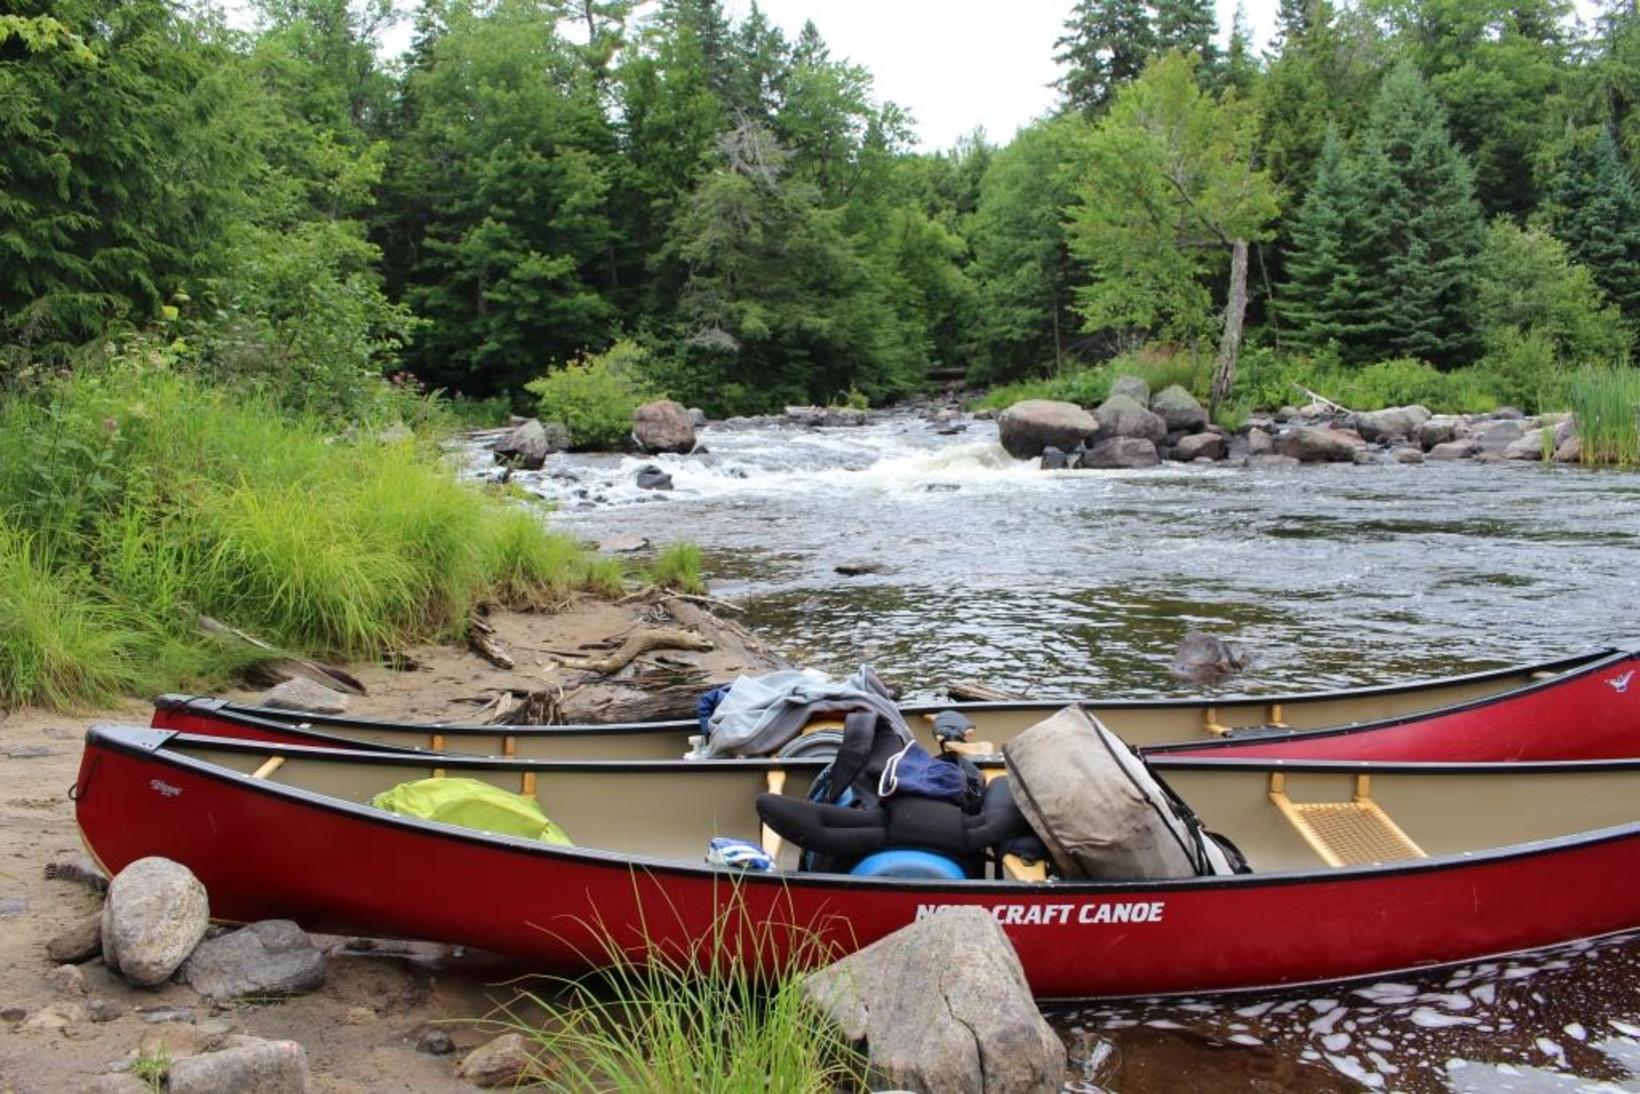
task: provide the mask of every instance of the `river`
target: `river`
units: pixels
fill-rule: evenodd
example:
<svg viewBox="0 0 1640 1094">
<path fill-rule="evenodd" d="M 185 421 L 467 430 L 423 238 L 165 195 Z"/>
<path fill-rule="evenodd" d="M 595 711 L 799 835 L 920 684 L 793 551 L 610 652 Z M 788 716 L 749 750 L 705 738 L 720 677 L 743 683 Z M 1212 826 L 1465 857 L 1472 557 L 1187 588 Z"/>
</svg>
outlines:
<svg viewBox="0 0 1640 1094">
<path fill-rule="evenodd" d="M 792 661 L 843 675 L 865 660 L 913 696 L 966 677 L 1033 695 L 1159 696 L 1197 692 L 1167 668 L 1182 635 L 1193 628 L 1235 638 L 1255 655 L 1254 667 L 1224 690 L 1251 692 L 1343 687 L 1463 672 L 1640 639 L 1640 474 L 1529 465 L 1324 466 L 1252 473 L 1224 466 L 1170 465 L 1143 472 L 1042 472 L 1001 452 L 993 423 L 968 420 L 956 435 L 908 414 L 849 428 L 804 429 L 769 422 L 709 427 L 700 436 L 708 454 L 653 458 L 563 453 L 513 481 L 555 504 L 554 526 L 598 540 L 620 532 L 702 546 L 713 595 L 744 607 L 743 620 Z M 1640 936 L 1367 984 L 1225 999 L 1124 1002 L 1056 1014 L 1055 1023 L 1088 1070 L 1087 1090 L 1640 1091 Z M 648 462 L 672 474 L 673 491 L 638 490 L 633 475 Z M 844 578 L 836 565 L 874 563 L 884 571 Z"/>
</svg>

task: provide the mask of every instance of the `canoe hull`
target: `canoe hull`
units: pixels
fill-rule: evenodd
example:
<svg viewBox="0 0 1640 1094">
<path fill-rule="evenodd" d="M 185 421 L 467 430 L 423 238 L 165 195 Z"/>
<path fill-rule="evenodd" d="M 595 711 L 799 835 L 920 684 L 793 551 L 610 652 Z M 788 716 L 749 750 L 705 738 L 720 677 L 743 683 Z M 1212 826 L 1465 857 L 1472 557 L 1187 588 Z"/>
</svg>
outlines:
<svg viewBox="0 0 1640 1094">
<path fill-rule="evenodd" d="M 518 956 L 545 970 L 576 970 L 601 961 L 608 936 L 629 952 L 651 945 L 684 953 L 720 932 L 726 918 L 750 925 L 767 959 L 784 959 L 813 931 L 840 950 L 858 948 L 943 905 L 975 904 L 991 909 L 1014 943 L 1033 991 L 1045 998 L 1221 991 L 1351 978 L 1474 959 L 1640 926 L 1640 888 L 1622 881 L 1640 872 L 1640 830 L 1633 825 L 1486 854 L 1362 869 L 1154 883 L 967 883 L 957 887 L 810 875 L 746 876 L 672 864 L 637 865 L 617 855 L 567 850 L 411 821 L 288 787 L 270 786 L 214 767 L 169 761 L 162 748 L 115 746 L 92 735 L 76 787 L 77 817 L 89 849 L 111 872 L 150 854 L 185 863 L 205 883 L 215 918 L 232 921 L 291 918 L 311 929 L 458 942 Z"/>
</svg>

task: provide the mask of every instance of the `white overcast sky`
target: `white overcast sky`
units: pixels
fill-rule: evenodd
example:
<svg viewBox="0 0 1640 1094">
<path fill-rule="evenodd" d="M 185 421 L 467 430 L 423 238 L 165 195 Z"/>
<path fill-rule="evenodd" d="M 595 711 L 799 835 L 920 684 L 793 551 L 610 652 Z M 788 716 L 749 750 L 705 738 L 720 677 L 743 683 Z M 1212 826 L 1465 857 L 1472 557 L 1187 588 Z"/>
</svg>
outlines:
<svg viewBox="0 0 1640 1094">
<path fill-rule="evenodd" d="M 1074 0 L 782 0 L 760 0 L 759 7 L 793 38 L 808 18 L 813 20 L 836 58 L 846 58 L 872 71 L 878 98 L 896 102 L 913 113 L 921 149 L 945 149 L 980 125 L 994 144 L 1007 143 L 1017 128 L 1049 109 L 1057 98 L 1052 86 L 1060 72 L 1053 59 L 1055 41 L 1061 34 Z M 1274 28 L 1277 0 L 1245 0 L 1256 47 L 1262 45 Z M 1221 39 L 1226 39 L 1236 0 L 1217 0 Z M 725 7 L 737 19 L 750 10 L 752 0 L 726 0 Z"/>
</svg>

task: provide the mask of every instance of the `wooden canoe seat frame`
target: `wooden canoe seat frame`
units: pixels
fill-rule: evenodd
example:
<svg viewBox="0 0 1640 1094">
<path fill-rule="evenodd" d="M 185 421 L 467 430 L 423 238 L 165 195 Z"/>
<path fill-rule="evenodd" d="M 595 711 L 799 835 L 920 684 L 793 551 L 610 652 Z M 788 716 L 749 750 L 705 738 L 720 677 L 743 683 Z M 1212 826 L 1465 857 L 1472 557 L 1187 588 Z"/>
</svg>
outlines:
<svg viewBox="0 0 1640 1094">
<path fill-rule="evenodd" d="M 1226 736 L 1236 729 L 1253 727 L 1235 727 L 1223 725 L 1219 722 L 1216 706 L 1210 705 L 1205 708 L 1203 719 L 1203 729 L 1209 734 L 1216 737 Z M 1260 728 L 1286 729 L 1290 727 L 1283 719 L 1283 709 L 1280 703 L 1267 704 L 1265 721 Z"/>
<path fill-rule="evenodd" d="M 1370 775 L 1356 775 L 1353 798 L 1346 802 L 1293 802 L 1285 792 L 1285 773 L 1275 772 L 1270 775 L 1269 798 L 1309 846 L 1330 866 L 1341 867 L 1429 857 L 1388 815 L 1371 796 Z"/>
<path fill-rule="evenodd" d="M 267 779 L 285 763 L 286 757 L 277 755 L 266 758 L 263 763 L 252 772 L 250 778 L 261 780 Z"/>
</svg>

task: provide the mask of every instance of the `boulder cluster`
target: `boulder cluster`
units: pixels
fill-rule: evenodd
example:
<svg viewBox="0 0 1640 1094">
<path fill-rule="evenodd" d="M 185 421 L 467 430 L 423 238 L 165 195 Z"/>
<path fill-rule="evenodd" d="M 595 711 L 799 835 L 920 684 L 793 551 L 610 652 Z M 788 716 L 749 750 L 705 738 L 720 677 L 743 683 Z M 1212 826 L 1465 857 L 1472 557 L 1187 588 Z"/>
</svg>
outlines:
<svg viewBox="0 0 1640 1094">
<path fill-rule="evenodd" d="M 1068 402 L 1029 399 L 1012 405 L 997 418 L 1003 448 L 1017 459 L 1037 458 L 1047 470 L 1156 467 L 1164 461 L 1224 463 L 1255 468 L 1294 466 L 1304 463 L 1420 463 L 1426 460 L 1541 461 L 1578 462 L 1582 449 L 1569 415 L 1528 418 L 1512 408 L 1475 416 L 1437 415 L 1418 405 L 1355 413 L 1320 407 L 1286 407 L 1275 415 L 1251 417 L 1234 431 L 1210 422 L 1205 408 L 1185 389 L 1175 384 L 1152 397 L 1144 380 L 1126 376 L 1114 382 L 1110 396 L 1091 412 Z"/>
</svg>

